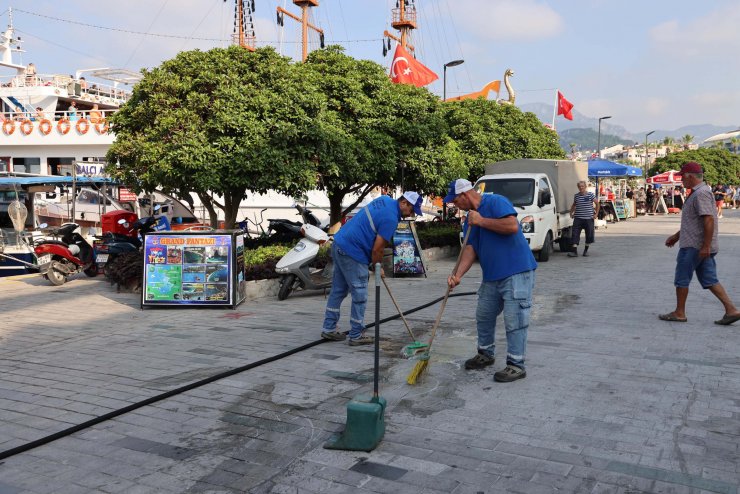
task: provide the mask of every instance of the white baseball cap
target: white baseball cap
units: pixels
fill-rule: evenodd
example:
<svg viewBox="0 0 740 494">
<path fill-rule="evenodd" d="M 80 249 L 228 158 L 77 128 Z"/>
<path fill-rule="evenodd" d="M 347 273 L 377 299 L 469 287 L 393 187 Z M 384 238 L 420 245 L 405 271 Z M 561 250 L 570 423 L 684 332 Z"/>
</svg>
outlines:
<svg viewBox="0 0 740 494">
<path fill-rule="evenodd" d="M 422 198 L 419 194 L 413 191 L 405 191 L 402 196 L 406 200 L 413 205 L 414 211 L 417 216 L 421 216 L 423 214 L 421 210 Z"/>
<path fill-rule="evenodd" d="M 444 203 L 450 203 L 454 202 L 455 198 L 460 194 L 473 189 L 472 183 L 465 179 L 458 179 L 452 181 L 449 186 L 448 194 L 443 198 Z"/>
</svg>

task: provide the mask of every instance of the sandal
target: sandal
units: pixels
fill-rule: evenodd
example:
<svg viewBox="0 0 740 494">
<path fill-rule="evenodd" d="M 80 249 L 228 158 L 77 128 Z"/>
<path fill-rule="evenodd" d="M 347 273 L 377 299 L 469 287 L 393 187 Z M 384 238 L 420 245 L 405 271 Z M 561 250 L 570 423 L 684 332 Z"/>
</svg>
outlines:
<svg viewBox="0 0 740 494">
<path fill-rule="evenodd" d="M 732 316 L 725 314 L 722 318 L 722 319 L 714 321 L 715 324 L 720 325 L 730 325 L 739 320 L 740 320 L 740 315 L 732 315 Z"/>
<path fill-rule="evenodd" d="M 687 322 L 687 318 L 681 318 L 676 316 L 672 313 L 669 313 L 665 314 L 661 314 L 658 316 L 660 320 L 672 322 Z M 740 319 L 740 316 L 738 316 L 738 319 Z"/>
</svg>

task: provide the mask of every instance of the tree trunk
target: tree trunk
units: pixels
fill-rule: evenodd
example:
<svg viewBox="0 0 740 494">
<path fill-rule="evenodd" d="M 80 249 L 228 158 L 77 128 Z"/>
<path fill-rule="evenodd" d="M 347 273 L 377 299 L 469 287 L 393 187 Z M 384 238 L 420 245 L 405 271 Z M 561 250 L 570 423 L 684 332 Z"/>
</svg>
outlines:
<svg viewBox="0 0 740 494">
<path fill-rule="evenodd" d="M 214 207 L 213 202 L 208 194 L 199 192 L 197 194 L 201 202 L 209 213 L 210 222 L 210 226 L 215 229 L 218 228 L 218 214 Z"/>
<path fill-rule="evenodd" d="M 329 192 L 327 194 L 329 199 L 330 205 L 330 220 L 329 224 L 332 225 L 341 220 L 342 216 L 342 202 L 344 198 L 345 194 L 339 192 L 335 193 Z"/>
<path fill-rule="evenodd" d="M 233 229 L 239 212 L 240 198 L 243 194 L 231 193 L 227 193 L 224 198 L 224 213 L 225 217 L 224 224 L 224 229 Z"/>
</svg>

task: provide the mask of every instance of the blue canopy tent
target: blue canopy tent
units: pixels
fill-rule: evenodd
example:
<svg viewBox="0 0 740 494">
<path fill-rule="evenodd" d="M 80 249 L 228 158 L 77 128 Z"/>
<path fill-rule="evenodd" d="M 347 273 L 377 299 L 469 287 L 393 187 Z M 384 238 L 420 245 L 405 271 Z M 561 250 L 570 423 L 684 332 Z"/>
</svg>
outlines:
<svg viewBox="0 0 740 494">
<path fill-rule="evenodd" d="M 599 185 L 598 181 L 600 177 L 642 177 L 642 170 L 639 168 L 602 159 L 594 159 L 588 161 L 588 177 L 596 177 L 596 186 L 597 196 L 598 198 Z M 614 218 L 619 221 L 618 213 L 614 210 Z"/>
<path fill-rule="evenodd" d="M 639 168 L 602 159 L 596 159 L 588 161 L 588 176 L 595 177 L 621 177 L 623 176 L 638 177 L 642 176 L 642 170 Z"/>
</svg>

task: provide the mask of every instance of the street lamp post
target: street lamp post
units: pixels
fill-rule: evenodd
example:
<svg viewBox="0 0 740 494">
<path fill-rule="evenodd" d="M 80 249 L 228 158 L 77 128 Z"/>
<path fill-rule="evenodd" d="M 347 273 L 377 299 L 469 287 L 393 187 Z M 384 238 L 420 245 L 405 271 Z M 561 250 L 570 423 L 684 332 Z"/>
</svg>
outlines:
<svg viewBox="0 0 740 494">
<path fill-rule="evenodd" d="M 645 139 L 645 159 L 644 168 L 645 178 L 647 181 L 648 159 L 648 137 L 656 131 L 654 130 L 647 133 L 646 132 Z M 656 153 L 656 158 L 657 156 L 657 151 Z"/>
<path fill-rule="evenodd" d="M 443 73 L 443 101 L 446 101 L 446 72 L 448 67 L 452 67 L 460 65 L 464 63 L 464 60 L 460 59 L 461 60 L 455 60 L 448 62 L 444 64 Z"/>
<path fill-rule="evenodd" d="M 605 117 L 600 117 L 598 120 L 598 126 L 597 147 L 597 152 L 599 160 L 601 158 L 600 151 L 601 150 L 600 145 L 601 125 L 601 121 L 603 120 L 613 118 L 610 116 L 603 116 Z"/>
</svg>

